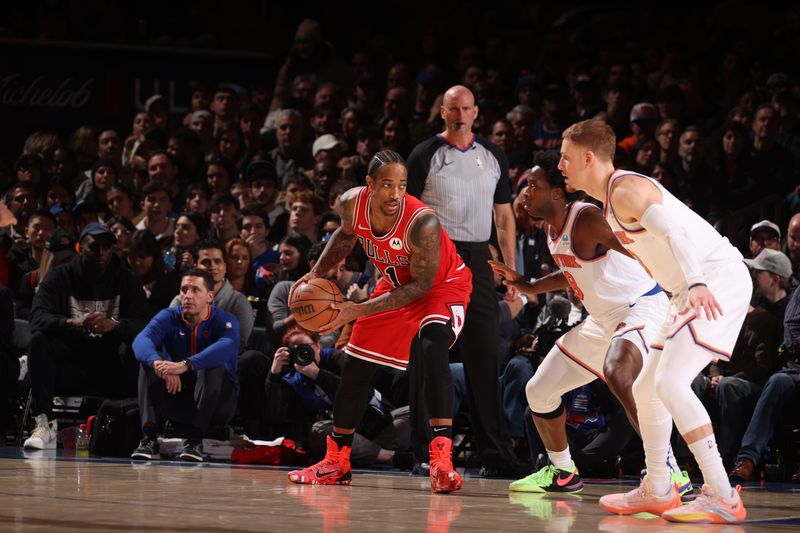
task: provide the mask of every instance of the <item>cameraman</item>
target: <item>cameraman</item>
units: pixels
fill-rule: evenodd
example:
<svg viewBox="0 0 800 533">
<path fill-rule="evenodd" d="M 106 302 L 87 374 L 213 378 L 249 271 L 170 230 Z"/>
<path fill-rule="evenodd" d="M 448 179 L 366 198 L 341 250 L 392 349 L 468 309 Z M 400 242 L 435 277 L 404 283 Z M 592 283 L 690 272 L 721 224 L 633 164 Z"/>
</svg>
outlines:
<svg viewBox="0 0 800 533">
<path fill-rule="evenodd" d="M 284 335 L 282 345 L 275 353 L 266 385 L 267 415 L 276 433 L 295 440 L 300 448 L 308 450 L 313 457 L 323 456 L 325 448 L 324 438 L 329 432 L 328 422 L 331 418 L 333 404 L 340 380 L 339 374 L 347 358 L 343 352 L 332 348 L 321 348 L 319 334 L 294 327 Z M 408 408 L 397 409 L 389 413 L 382 408 L 374 394 L 367 414 L 355 437 L 352 450 L 351 461 L 354 465 L 365 467 L 377 461 L 390 461 L 393 454 L 390 450 L 408 447 Z"/>
</svg>

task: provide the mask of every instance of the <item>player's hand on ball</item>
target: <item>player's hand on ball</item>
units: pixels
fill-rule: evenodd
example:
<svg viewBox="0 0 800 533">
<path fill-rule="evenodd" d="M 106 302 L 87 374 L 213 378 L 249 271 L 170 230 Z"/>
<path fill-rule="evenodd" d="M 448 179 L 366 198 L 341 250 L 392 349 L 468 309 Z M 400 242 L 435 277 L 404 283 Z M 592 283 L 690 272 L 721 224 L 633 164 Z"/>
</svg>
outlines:
<svg viewBox="0 0 800 533">
<path fill-rule="evenodd" d="M 319 333 L 324 335 L 332 332 L 362 316 L 360 304 L 345 301 L 338 304 L 331 304 L 331 308 L 339 311 L 335 318 L 330 322 L 319 329 Z"/>
<path fill-rule="evenodd" d="M 319 277 L 315 272 L 310 271 L 299 279 L 294 283 L 290 290 L 288 300 L 286 300 L 290 302 L 293 300 L 293 296 L 296 289 L 303 284 L 315 278 Z"/>
<path fill-rule="evenodd" d="M 690 309 L 693 310 L 698 318 L 703 318 L 701 311 L 705 313 L 706 320 L 715 320 L 724 314 L 720 305 L 709 289 L 705 286 L 699 285 L 694 287 L 689 291 L 688 298 L 689 306 L 680 312 L 681 315 L 686 314 Z"/>
</svg>

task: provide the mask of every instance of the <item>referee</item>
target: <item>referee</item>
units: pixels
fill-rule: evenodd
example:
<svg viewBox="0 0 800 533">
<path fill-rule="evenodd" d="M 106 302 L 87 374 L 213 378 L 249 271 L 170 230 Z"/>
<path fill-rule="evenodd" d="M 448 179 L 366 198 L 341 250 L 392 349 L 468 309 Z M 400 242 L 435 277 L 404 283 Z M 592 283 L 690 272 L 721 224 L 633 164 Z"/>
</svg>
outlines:
<svg viewBox="0 0 800 533">
<path fill-rule="evenodd" d="M 499 147 L 471 131 L 478 112 L 472 92 L 464 86 L 454 86 L 446 91 L 440 111 L 445 124 L 445 131 L 415 146 L 408 160 L 408 192 L 436 210 L 444 227 L 456 246 L 458 252 L 473 272 L 473 288 L 464 327 L 457 345 L 464 365 L 471 419 L 481 462 L 486 473 L 513 474 L 516 461 L 511 445 L 511 439 L 501 404 L 498 381 L 500 361 L 498 351 L 499 313 L 492 272 L 488 264 L 491 257 L 489 247 L 493 217 L 503 258 L 511 268 L 515 269 L 515 221 L 512 208 L 507 159 Z"/>
</svg>

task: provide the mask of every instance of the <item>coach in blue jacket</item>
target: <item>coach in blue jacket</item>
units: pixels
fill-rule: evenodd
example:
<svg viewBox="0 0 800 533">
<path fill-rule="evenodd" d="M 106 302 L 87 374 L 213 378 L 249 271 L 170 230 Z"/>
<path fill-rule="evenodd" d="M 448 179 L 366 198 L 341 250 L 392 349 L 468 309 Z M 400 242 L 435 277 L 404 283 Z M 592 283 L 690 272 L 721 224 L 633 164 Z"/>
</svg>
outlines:
<svg viewBox="0 0 800 533">
<path fill-rule="evenodd" d="M 141 459 L 153 459 L 159 456 L 157 434 L 164 420 L 168 419 L 185 427 L 187 439 L 179 458 L 188 461 L 202 461 L 201 442 L 210 427 L 227 424 L 234 415 L 237 392 L 237 361 L 239 349 L 239 325 L 235 316 L 221 309 L 212 306 L 214 281 L 208 271 L 190 268 L 181 278 L 180 295 L 180 307 L 165 309 L 158 313 L 136 338 L 133 347 L 137 360 L 141 363 L 138 394 L 144 438 L 131 457 Z"/>
</svg>

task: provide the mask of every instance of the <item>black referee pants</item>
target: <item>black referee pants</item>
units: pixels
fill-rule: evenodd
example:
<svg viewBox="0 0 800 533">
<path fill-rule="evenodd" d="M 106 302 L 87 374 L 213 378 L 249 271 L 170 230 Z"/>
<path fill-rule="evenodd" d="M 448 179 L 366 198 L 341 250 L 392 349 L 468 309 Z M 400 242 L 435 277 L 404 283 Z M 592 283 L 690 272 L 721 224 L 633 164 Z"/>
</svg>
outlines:
<svg viewBox="0 0 800 533">
<path fill-rule="evenodd" d="M 473 287 L 463 329 L 452 353 L 463 362 L 467 388 L 467 399 L 474 437 L 482 465 L 488 468 L 507 468 L 516 461 L 511 442 L 511 438 L 502 405 L 499 385 L 500 363 L 498 350 L 499 330 L 499 312 L 492 271 L 488 263 L 491 258 L 488 243 L 455 242 L 457 251 L 472 272 Z M 428 445 L 422 446 L 421 439 L 427 442 L 430 437 L 427 418 L 424 412 L 421 389 L 422 376 L 420 366 L 416 361 L 420 353 L 419 341 L 416 337 L 412 345 L 412 355 L 410 364 L 412 421 L 416 452 L 424 456 Z"/>
</svg>

